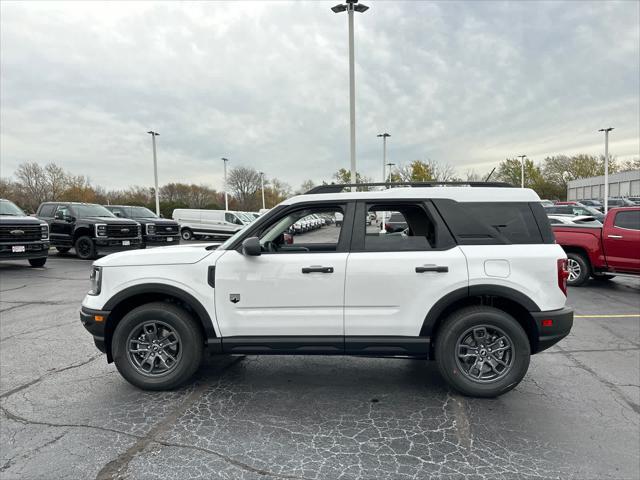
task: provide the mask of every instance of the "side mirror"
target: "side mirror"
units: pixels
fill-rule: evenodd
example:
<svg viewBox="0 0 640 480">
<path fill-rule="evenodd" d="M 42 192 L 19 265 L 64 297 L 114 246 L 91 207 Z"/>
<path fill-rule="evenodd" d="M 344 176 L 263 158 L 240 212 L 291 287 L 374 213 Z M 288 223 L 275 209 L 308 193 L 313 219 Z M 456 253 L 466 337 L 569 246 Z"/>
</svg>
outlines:
<svg viewBox="0 0 640 480">
<path fill-rule="evenodd" d="M 64 220 L 64 216 L 62 212 L 56 212 L 54 216 L 54 219 L 57 220 Z"/>
<path fill-rule="evenodd" d="M 65 215 L 64 218 L 64 220 L 68 222 L 72 222 L 76 220 L 75 219 L 73 216 L 69 215 Z"/>
<path fill-rule="evenodd" d="M 251 237 L 244 240 L 242 244 L 242 251 L 244 255 L 251 256 L 261 256 L 261 248 L 259 240 L 257 237 Z"/>
</svg>

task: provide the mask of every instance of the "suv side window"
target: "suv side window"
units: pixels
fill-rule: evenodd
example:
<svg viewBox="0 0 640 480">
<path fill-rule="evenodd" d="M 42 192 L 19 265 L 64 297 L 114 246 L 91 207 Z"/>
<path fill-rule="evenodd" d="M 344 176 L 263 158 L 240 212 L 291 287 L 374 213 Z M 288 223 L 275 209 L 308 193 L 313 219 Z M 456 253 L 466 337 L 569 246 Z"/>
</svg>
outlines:
<svg viewBox="0 0 640 480">
<path fill-rule="evenodd" d="M 532 211 L 528 203 L 479 202 L 466 202 L 460 204 L 470 218 L 478 219 L 492 228 L 500 234 L 508 239 L 512 244 L 536 244 L 543 243 L 542 236 Z"/>
<path fill-rule="evenodd" d="M 230 213 L 225 213 L 225 220 L 226 222 L 240 225 L 244 225 L 243 224 L 234 214 Z"/>
<path fill-rule="evenodd" d="M 633 230 L 640 230 L 640 210 L 633 210 L 629 211 L 623 211 L 617 212 L 614 222 L 615 227 Z"/>
<path fill-rule="evenodd" d="M 414 251 L 429 250 L 435 247 L 435 234 L 436 230 L 433 222 L 424 207 L 419 203 L 386 205 L 367 202 L 365 210 L 365 226 L 364 251 Z M 373 222 L 369 225 L 368 219 L 374 215 L 382 221 L 384 216 L 384 231 Z"/>
<path fill-rule="evenodd" d="M 272 223 L 265 225 L 258 235 L 263 252 L 268 253 L 333 252 L 337 252 L 343 230 L 343 223 L 335 220 L 344 214 L 344 208 L 340 206 L 320 207 L 309 207 L 291 211 L 287 214 L 276 219 Z"/>
</svg>

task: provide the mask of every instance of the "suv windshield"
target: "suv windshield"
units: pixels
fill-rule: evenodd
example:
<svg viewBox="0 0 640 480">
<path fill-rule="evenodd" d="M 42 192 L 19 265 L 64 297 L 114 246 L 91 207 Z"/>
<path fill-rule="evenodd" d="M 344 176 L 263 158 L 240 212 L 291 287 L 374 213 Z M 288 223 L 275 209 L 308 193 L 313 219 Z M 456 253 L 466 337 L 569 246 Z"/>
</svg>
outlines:
<svg viewBox="0 0 640 480">
<path fill-rule="evenodd" d="M 115 215 L 113 214 L 103 206 L 95 204 L 77 204 L 72 206 L 73 211 L 75 212 L 78 217 L 115 217 Z"/>
<path fill-rule="evenodd" d="M 145 207 L 130 207 L 129 210 L 131 219 L 132 218 L 158 218 L 156 214 L 149 209 Z"/>
<path fill-rule="evenodd" d="M 0 215 L 21 216 L 25 216 L 25 213 L 21 209 L 11 202 L 7 200 L 2 200 L 0 203 Z"/>
</svg>

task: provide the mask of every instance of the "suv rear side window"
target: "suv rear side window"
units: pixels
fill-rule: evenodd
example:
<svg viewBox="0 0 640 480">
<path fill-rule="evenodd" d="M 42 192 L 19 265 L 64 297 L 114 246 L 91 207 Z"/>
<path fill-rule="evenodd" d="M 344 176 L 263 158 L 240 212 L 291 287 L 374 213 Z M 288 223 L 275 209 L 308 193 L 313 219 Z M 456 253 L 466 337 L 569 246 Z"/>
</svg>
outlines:
<svg viewBox="0 0 640 480">
<path fill-rule="evenodd" d="M 640 210 L 633 210 L 629 211 L 621 211 L 616 213 L 614 224 L 615 227 L 633 230 L 640 230 Z"/>
<path fill-rule="evenodd" d="M 463 210 L 467 212 L 470 218 L 474 218 L 484 223 L 506 238 L 510 242 L 514 244 L 536 244 L 543 243 L 542 236 L 532 211 L 528 203 L 479 202 L 465 202 L 460 204 Z"/>
<path fill-rule="evenodd" d="M 424 208 L 418 204 L 395 205 L 391 206 L 367 204 L 365 219 L 366 231 L 364 241 L 364 251 L 417 251 L 433 249 L 435 243 L 435 226 Z M 369 226 L 369 220 L 375 216 L 382 223 L 384 216 L 384 231 L 372 221 Z"/>
</svg>

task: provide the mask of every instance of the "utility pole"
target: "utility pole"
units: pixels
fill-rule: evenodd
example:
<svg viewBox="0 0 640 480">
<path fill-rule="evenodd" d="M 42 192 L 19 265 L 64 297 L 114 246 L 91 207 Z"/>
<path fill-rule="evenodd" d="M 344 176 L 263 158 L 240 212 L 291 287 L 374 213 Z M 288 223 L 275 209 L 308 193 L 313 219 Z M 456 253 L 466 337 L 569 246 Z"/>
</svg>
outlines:
<svg viewBox="0 0 640 480">
<path fill-rule="evenodd" d="M 350 108 L 350 175 L 352 184 L 357 183 L 356 162 L 355 125 L 355 76 L 354 43 L 354 12 L 364 13 L 369 7 L 362 4 L 358 4 L 358 0 L 346 0 L 346 3 L 337 5 L 331 8 L 334 13 L 338 13 L 348 11 L 349 47 L 349 78 Z M 356 191 L 354 186 L 351 191 Z"/>
<path fill-rule="evenodd" d="M 222 157 L 222 161 L 224 162 L 224 185 L 225 205 L 225 210 L 228 210 L 228 194 L 227 189 L 228 191 L 227 182 L 227 162 L 230 161 L 226 158 Z"/>
<path fill-rule="evenodd" d="M 520 155 L 516 158 L 520 158 L 521 160 L 521 188 L 524 188 L 525 167 L 524 159 L 526 158 L 526 155 Z"/>
<path fill-rule="evenodd" d="M 156 141 L 156 136 L 159 136 L 159 132 L 151 131 L 146 132 L 152 136 L 153 161 L 154 165 L 155 192 L 156 215 L 160 217 L 159 196 L 158 180 L 157 167 Z"/>
<path fill-rule="evenodd" d="M 261 179 L 262 200 L 262 208 L 265 209 L 266 209 L 265 203 L 265 199 L 264 180 L 264 172 L 259 172 Z"/>
<path fill-rule="evenodd" d="M 376 136 L 383 138 L 383 153 L 382 174 L 382 182 L 386 184 L 386 142 L 387 138 L 391 136 L 391 135 L 385 132 Z M 386 212 L 382 210 L 382 214 L 381 231 L 386 232 L 385 226 L 386 216 Z M 385 188 L 387 187 L 382 187 Z"/>
<path fill-rule="evenodd" d="M 609 128 L 600 129 L 599 132 L 605 132 L 605 147 L 604 170 L 604 213 L 606 214 L 608 210 L 608 205 L 609 187 L 608 178 L 609 158 L 608 149 L 609 137 L 609 133 L 615 128 L 611 127 L 607 127 Z"/>
</svg>

